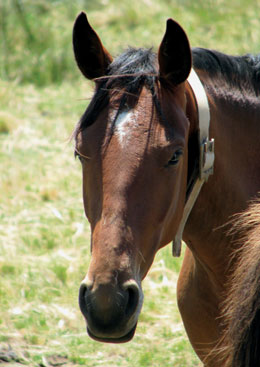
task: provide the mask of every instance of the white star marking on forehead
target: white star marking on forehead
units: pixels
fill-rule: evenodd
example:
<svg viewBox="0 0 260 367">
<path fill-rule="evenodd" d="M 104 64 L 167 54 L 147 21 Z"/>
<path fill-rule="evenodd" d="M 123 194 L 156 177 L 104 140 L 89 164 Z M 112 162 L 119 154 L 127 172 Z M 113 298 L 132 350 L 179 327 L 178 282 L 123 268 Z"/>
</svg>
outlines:
<svg viewBox="0 0 260 367">
<path fill-rule="evenodd" d="M 137 116 L 137 113 L 132 110 L 122 110 L 124 111 L 120 111 L 116 119 L 115 124 L 115 135 L 119 138 L 119 142 L 121 146 L 122 147 L 126 146 L 129 142 L 130 140 L 131 134 L 134 128 L 138 126 L 138 124 L 136 120 Z M 113 111 L 111 117 L 114 118 L 117 111 Z"/>
</svg>

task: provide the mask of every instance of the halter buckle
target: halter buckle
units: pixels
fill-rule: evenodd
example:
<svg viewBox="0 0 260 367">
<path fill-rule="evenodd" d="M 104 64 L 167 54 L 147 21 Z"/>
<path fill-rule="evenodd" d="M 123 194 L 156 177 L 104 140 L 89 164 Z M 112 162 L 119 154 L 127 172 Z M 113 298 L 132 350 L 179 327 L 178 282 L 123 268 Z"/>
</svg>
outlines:
<svg viewBox="0 0 260 367">
<path fill-rule="evenodd" d="M 207 139 L 200 147 L 200 160 L 199 175 L 200 179 L 205 181 L 206 182 L 211 174 L 213 174 L 214 160 L 215 155 L 214 154 L 214 139 L 209 140 Z"/>
</svg>

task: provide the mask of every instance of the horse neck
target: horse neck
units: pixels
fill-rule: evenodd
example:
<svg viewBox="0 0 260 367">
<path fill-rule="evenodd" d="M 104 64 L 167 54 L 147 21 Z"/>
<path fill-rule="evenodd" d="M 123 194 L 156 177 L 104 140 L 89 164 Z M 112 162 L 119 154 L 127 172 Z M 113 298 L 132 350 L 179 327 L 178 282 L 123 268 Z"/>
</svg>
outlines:
<svg viewBox="0 0 260 367">
<path fill-rule="evenodd" d="M 222 271 L 220 264 L 225 256 L 229 257 L 231 251 L 230 238 L 226 233 L 230 227 L 228 223 L 233 215 L 245 209 L 248 201 L 256 195 L 260 186 L 260 162 L 256 158 L 260 153 L 260 145 L 258 136 L 259 124 L 257 120 L 260 112 L 254 97 L 240 95 L 230 90 L 226 90 L 213 88 L 205 81 L 210 107 L 211 120 L 210 125 L 210 138 L 215 138 L 215 154 L 214 173 L 204 185 L 190 215 L 184 231 L 184 239 L 202 261 L 214 267 L 218 267 Z"/>
</svg>

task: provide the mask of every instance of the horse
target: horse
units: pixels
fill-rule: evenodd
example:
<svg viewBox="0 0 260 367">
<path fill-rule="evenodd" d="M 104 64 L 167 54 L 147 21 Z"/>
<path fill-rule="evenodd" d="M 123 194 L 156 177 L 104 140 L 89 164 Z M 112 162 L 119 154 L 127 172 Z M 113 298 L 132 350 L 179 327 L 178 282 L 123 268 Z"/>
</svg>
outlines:
<svg viewBox="0 0 260 367">
<path fill-rule="evenodd" d="M 241 337 L 240 347 L 249 351 L 246 361 L 239 364 L 240 357 L 235 360 L 237 354 L 228 330 L 239 314 L 238 310 L 225 304 L 228 295 L 235 298 L 233 272 L 241 267 L 240 253 L 246 242 L 240 231 L 231 231 L 235 226 L 232 217 L 248 209 L 257 196 L 260 185 L 260 126 L 259 122 L 260 110 L 259 94 L 260 88 L 260 56 L 231 56 L 213 50 L 191 47 L 186 33 L 176 21 L 168 18 L 165 32 L 157 53 L 151 49 L 129 48 L 114 60 L 88 21 L 86 14 L 82 12 L 76 19 L 73 30 L 73 45 L 76 62 L 83 75 L 94 82 L 95 90 L 92 98 L 75 129 L 75 152 L 82 164 L 84 209 L 91 228 L 91 260 L 87 274 L 79 288 L 79 305 L 86 321 L 88 335 L 96 341 L 115 343 L 127 342 L 133 338 L 143 303 L 142 281 L 150 269 L 157 251 L 173 241 L 173 254 L 179 255 L 181 238 L 187 244 L 177 286 L 177 301 L 186 332 L 193 348 L 205 366 L 251 367 L 250 357 L 260 360 L 259 347 L 252 351 L 245 339 L 246 331 Z M 247 327 L 251 327 L 252 317 L 247 316 Z M 195 83 L 190 80 L 190 73 L 195 73 Z M 250 307 L 244 307 L 242 312 L 251 313 Z M 252 267 L 249 260 L 246 267 Z"/>
</svg>

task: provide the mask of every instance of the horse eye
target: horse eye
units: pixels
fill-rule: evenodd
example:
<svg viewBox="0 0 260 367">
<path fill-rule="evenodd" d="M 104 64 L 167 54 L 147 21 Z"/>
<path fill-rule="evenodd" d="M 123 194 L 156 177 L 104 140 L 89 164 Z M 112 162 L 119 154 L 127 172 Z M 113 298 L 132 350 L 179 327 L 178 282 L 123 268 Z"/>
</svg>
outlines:
<svg viewBox="0 0 260 367">
<path fill-rule="evenodd" d="M 179 161 L 180 158 L 183 153 L 184 152 L 180 149 L 176 151 L 173 156 L 169 161 L 167 165 L 168 166 L 172 165 L 176 165 Z"/>
</svg>

